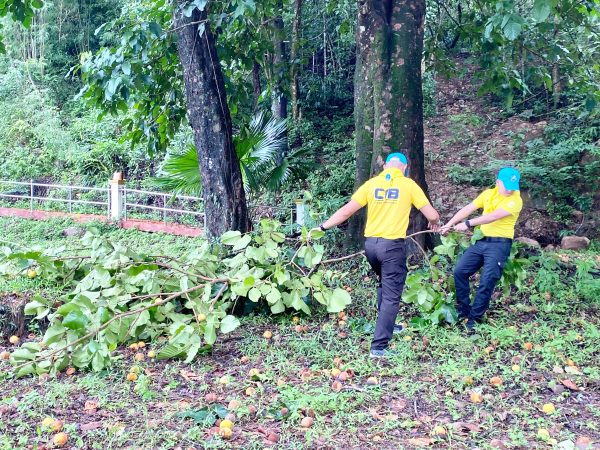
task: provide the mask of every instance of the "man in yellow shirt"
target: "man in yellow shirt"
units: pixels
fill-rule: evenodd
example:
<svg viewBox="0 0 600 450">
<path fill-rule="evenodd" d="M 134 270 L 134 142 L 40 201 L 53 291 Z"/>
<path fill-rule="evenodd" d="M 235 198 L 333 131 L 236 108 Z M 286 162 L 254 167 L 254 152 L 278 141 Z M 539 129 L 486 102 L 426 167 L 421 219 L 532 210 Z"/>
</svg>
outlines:
<svg viewBox="0 0 600 450">
<path fill-rule="evenodd" d="M 405 239 L 412 205 L 420 210 L 430 222 L 430 228 L 438 229 L 439 215 L 415 181 L 405 176 L 408 162 L 405 155 L 401 153 L 390 153 L 386 160 L 383 172 L 364 183 L 355 193 L 350 201 L 336 212 L 319 227 L 324 231 L 344 222 L 363 207 L 367 206 L 367 221 L 365 229 L 365 255 L 379 279 L 378 296 L 378 315 L 371 347 L 370 356 L 374 358 L 387 357 L 385 351 L 395 331 L 400 332 L 403 328 L 395 323 L 407 273 Z"/>
<path fill-rule="evenodd" d="M 466 326 L 468 331 L 472 332 L 476 324 L 481 321 L 488 307 L 495 286 L 502 276 L 503 268 L 510 254 L 515 226 L 522 207 L 522 201 L 519 189 L 520 174 L 516 169 L 507 167 L 499 170 L 495 188 L 484 191 L 473 202 L 459 210 L 449 222 L 440 229 L 443 235 L 451 229 L 462 232 L 479 225 L 484 236 L 468 249 L 458 261 L 454 274 L 458 315 L 460 319 L 467 319 Z M 469 278 L 483 267 L 479 287 L 472 305 L 470 299 Z M 483 215 L 462 222 L 478 209 L 483 209 Z"/>
</svg>

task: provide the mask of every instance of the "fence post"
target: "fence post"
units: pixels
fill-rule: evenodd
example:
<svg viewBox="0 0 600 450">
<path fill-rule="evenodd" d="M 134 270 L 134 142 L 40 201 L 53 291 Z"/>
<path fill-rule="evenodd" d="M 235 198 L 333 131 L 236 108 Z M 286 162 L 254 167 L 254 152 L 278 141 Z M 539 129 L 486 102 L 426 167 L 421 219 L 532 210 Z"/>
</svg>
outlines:
<svg viewBox="0 0 600 450">
<path fill-rule="evenodd" d="M 125 184 L 121 172 L 115 172 L 112 179 L 109 182 L 110 189 L 109 196 L 110 214 L 110 218 L 114 221 L 119 221 L 122 216 L 124 204 L 123 203 L 123 193 L 121 187 Z"/>
<path fill-rule="evenodd" d="M 30 179 L 30 211 L 33 212 L 33 202 L 34 192 L 33 185 L 33 181 L 34 180 Z"/>
<path fill-rule="evenodd" d="M 305 205 L 304 200 L 300 199 L 295 200 L 296 210 L 296 224 L 303 226 L 305 223 Z"/>
</svg>

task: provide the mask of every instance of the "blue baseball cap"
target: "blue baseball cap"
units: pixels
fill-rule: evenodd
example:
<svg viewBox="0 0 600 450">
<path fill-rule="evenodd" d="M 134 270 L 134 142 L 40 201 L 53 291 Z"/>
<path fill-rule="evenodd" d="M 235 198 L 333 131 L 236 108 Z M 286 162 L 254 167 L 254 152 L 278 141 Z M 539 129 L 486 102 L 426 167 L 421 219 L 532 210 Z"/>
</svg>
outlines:
<svg viewBox="0 0 600 450">
<path fill-rule="evenodd" d="M 501 180 L 506 190 L 520 190 L 519 183 L 521 177 L 520 172 L 516 169 L 508 167 L 504 167 L 499 171 L 497 179 Z"/>
<path fill-rule="evenodd" d="M 408 164 L 408 161 L 406 157 L 403 153 L 395 152 L 396 153 L 391 153 L 387 156 L 386 161 L 386 163 L 388 163 L 393 159 L 397 159 L 403 164 Z"/>
</svg>

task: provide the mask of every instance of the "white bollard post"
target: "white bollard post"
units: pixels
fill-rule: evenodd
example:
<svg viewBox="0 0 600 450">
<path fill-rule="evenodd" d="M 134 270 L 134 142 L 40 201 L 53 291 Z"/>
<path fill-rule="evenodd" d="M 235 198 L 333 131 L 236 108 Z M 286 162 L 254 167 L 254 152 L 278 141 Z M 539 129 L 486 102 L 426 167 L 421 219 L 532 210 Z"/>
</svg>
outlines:
<svg viewBox="0 0 600 450">
<path fill-rule="evenodd" d="M 296 209 L 296 224 L 303 226 L 305 223 L 305 205 L 304 200 L 300 199 L 299 199 L 295 201 Z"/>
<path fill-rule="evenodd" d="M 123 191 L 121 188 L 124 184 L 123 176 L 121 172 L 115 172 L 112 179 L 109 181 L 110 191 L 110 198 L 109 202 L 110 206 L 110 219 L 114 221 L 118 221 L 122 218 L 124 204 L 123 203 Z"/>
</svg>

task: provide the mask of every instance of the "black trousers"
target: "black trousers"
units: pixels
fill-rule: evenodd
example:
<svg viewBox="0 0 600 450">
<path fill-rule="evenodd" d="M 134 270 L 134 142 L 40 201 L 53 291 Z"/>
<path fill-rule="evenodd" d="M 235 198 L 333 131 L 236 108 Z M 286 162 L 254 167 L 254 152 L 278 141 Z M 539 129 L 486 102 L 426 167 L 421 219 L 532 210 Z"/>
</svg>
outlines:
<svg viewBox="0 0 600 450">
<path fill-rule="evenodd" d="M 393 331 L 407 274 L 405 239 L 389 239 L 368 237 L 365 242 L 365 253 L 369 263 L 377 275 L 379 281 L 377 302 L 378 308 L 378 315 L 371 347 L 372 350 L 382 350 L 386 348 L 393 335 Z"/>
<path fill-rule="evenodd" d="M 504 266 L 510 254 L 512 244 L 512 240 L 507 238 L 495 238 L 485 237 L 467 249 L 458 262 L 454 272 L 457 306 L 459 316 L 477 321 L 481 321 L 488 308 L 492 294 L 497 283 L 501 278 Z M 471 304 L 469 278 L 483 267 L 480 279 L 480 283 L 472 305 Z"/>
</svg>

